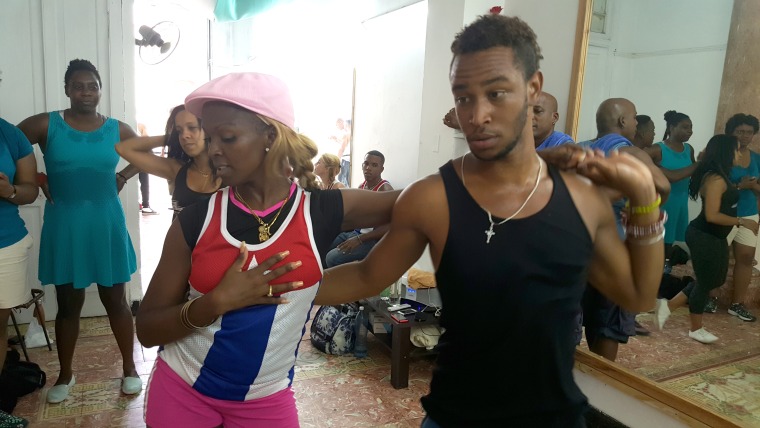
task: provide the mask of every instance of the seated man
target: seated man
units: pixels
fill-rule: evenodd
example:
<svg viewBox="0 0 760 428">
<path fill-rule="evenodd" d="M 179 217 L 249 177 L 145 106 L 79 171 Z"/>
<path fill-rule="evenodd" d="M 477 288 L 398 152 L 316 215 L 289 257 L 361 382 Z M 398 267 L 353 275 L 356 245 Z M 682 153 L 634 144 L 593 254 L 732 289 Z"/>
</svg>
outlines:
<svg viewBox="0 0 760 428">
<path fill-rule="evenodd" d="M 559 131 L 555 131 L 554 128 L 559 118 L 558 107 L 556 98 L 547 92 L 541 92 L 538 98 L 538 102 L 533 106 L 533 118 L 532 122 L 534 139 L 534 143 L 537 151 L 567 143 L 574 143 L 572 137 Z"/>
<path fill-rule="evenodd" d="M 388 230 L 388 226 L 382 226 L 372 229 L 360 229 L 341 233 L 332 244 L 332 249 L 326 254 L 326 264 L 327 268 L 364 259 L 369 252 Z M 393 189 L 389 182 L 382 178 L 385 158 L 381 152 L 373 150 L 366 154 L 362 166 L 365 180 L 358 188 L 374 191 L 389 191 Z"/>
</svg>

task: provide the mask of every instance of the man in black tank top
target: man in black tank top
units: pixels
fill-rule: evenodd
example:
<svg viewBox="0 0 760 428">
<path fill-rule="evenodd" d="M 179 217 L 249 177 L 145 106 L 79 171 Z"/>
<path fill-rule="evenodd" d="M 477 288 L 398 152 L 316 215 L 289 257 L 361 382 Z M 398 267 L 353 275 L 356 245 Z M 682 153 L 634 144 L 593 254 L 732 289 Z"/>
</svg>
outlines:
<svg viewBox="0 0 760 428">
<path fill-rule="evenodd" d="M 326 270 L 316 304 L 336 304 L 378 294 L 417 261 L 428 244 L 443 304 L 441 323 L 446 329 L 439 342 L 440 352 L 428 395 L 421 399 L 428 416 L 422 427 L 582 427 L 587 401 L 572 378 L 575 345 L 573 338 L 574 320 L 587 279 L 595 284 L 603 294 L 630 311 L 653 308 L 663 264 L 662 224 L 651 173 L 641 162 L 630 156 L 616 153 L 607 158 L 588 154 L 572 160 L 574 168 L 593 182 L 547 166 L 536 154 L 528 106 L 536 103 L 544 80 L 537 64 L 541 57 L 534 33 L 522 20 L 498 15 L 482 16 L 458 34 L 452 46 L 451 82 L 457 117 L 471 152 L 442 166 L 439 173 L 421 179 L 407 187 L 396 202 L 389 232 L 363 261 Z M 602 183 L 628 197 L 632 207 L 626 242 L 619 238 L 608 198 L 591 182 Z"/>
</svg>

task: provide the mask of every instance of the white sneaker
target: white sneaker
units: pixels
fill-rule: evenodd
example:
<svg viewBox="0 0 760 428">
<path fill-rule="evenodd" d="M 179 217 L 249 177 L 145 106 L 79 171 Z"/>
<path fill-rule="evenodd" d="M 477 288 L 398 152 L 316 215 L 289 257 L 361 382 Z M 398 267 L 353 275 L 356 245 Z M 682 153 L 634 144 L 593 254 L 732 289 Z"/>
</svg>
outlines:
<svg viewBox="0 0 760 428">
<path fill-rule="evenodd" d="M 661 331 L 665 323 L 670 316 L 671 312 L 668 306 L 668 299 L 658 299 L 656 303 L 655 312 L 655 320 L 657 327 Z"/>
<path fill-rule="evenodd" d="M 689 332 L 689 337 L 699 342 L 706 344 L 715 343 L 719 338 L 710 333 L 703 328 L 697 329 L 699 330 Z"/>
</svg>

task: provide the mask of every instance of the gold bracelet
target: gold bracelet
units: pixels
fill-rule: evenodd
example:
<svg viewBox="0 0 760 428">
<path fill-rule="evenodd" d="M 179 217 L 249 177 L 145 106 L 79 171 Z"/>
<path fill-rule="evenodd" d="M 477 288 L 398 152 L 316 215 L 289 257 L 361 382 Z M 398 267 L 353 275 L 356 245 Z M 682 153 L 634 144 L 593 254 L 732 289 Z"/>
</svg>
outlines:
<svg viewBox="0 0 760 428">
<path fill-rule="evenodd" d="M 211 322 L 205 325 L 201 326 L 197 326 L 192 323 L 189 318 L 189 309 L 193 302 L 201 297 L 196 297 L 191 299 L 184 304 L 181 310 L 180 315 L 180 320 L 184 327 L 191 330 L 195 330 L 200 328 L 204 328 L 214 324 L 218 318 L 214 318 Z"/>
<path fill-rule="evenodd" d="M 661 197 L 658 193 L 656 200 L 652 204 L 644 206 L 635 206 L 631 207 L 629 201 L 626 202 L 626 207 L 631 215 L 641 215 L 648 214 L 653 212 L 660 207 L 661 203 Z"/>
<path fill-rule="evenodd" d="M 187 314 L 189 307 L 193 300 L 188 300 L 182 307 L 180 313 L 180 320 L 182 324 L 185 328 L 189 330 L 193 330 L 194 328 L 192 324 L 189 321 Z"/>
</svg>

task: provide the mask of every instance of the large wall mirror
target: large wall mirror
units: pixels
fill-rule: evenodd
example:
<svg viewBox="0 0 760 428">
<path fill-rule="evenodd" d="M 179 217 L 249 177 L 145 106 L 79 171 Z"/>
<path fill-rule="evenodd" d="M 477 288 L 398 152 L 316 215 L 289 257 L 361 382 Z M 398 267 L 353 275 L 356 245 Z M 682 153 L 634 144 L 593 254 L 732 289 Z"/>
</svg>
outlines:
<svg viewBox="0 0 760 428">
<path fill-rule="evenodd" d="M 655 142 L 661 141 L 665 128 L 664 113 L 671 109 L 690 115 L 694 131 L 689 141 L 697 154 L 715 133 L 722 133 L 726 119 L 736 113 L 745 113 L 760 117 L 760 73 L 760 47 L 756 29 L 760 20 L 760 2 L 749 0 L 581 0 L 576 69 L 576 79 L 569 107 L 569 131 L 580 141 L 596 138 L 595 112 L 603 100 L 614 97 L 627 98 L 635 104 L 638 114 L 650 115 L 655 125 Z M 590 354 L 584 342 L 576 353 L 579 362 L 605 373 L 646 395 L 710 426 L 760 426 L 760 322 L 744 322 L 727 314 L 727 294 L 724 289 L 718 313 L 705 315 L 704 322 L 721 340 L 706 346 L 688 338 L 688 310 L 683 308 L 674 313 L 663 331 L 656 331 L 650 314 L 639 315 L 641 323 L 652 330 L 650 336 L 636 336 L 620 347 L 616 362 L 612 363 Z M 758 314 L 758 278 L 755 270 L 750 292 L 754 312 Z M 690 219 L 698 215 L 701 205 L 692 202 L 689 208 Z M 751 147 L 757 150 L 760 137 L 755 137 Z M 727 283 L 722 288 L 730 288 L 731 271 Z"/>
</svg>

